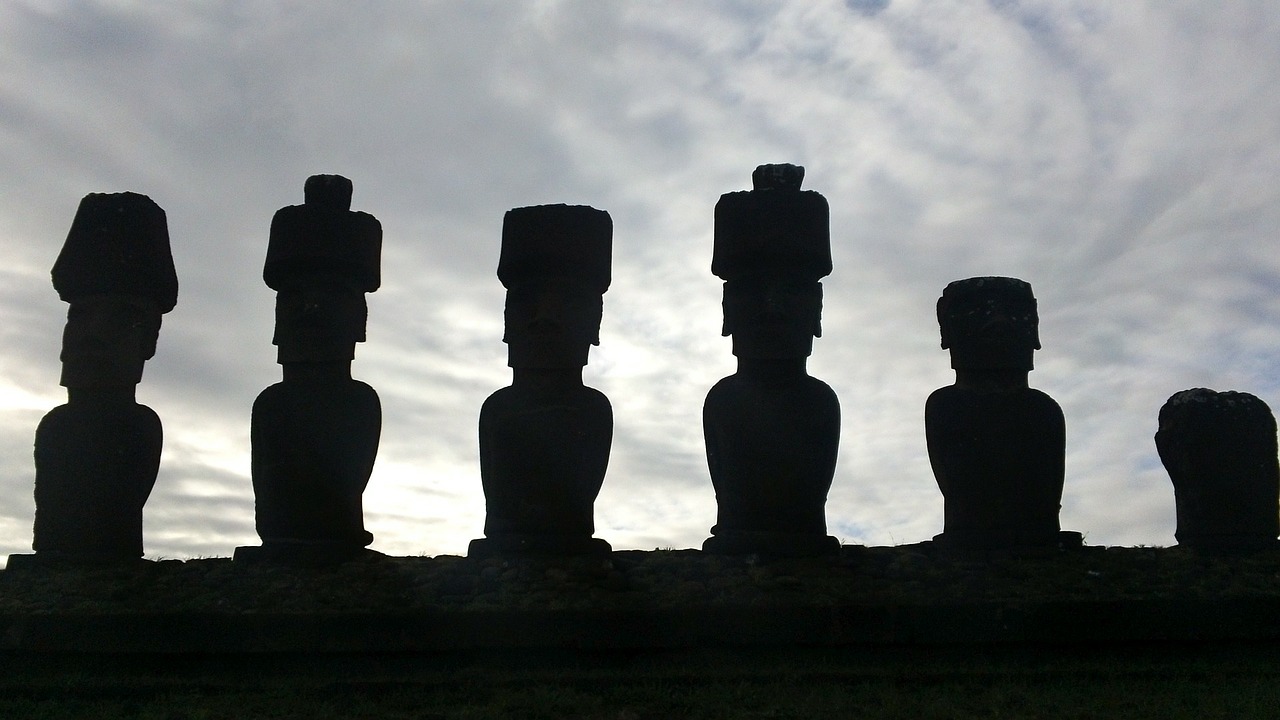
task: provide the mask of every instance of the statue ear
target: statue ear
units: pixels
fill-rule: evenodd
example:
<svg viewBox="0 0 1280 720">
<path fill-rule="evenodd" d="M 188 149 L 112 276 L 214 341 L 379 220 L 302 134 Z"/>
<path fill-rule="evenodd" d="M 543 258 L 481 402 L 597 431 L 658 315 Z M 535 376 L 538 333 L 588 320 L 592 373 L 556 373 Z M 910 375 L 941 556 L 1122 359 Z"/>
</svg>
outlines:
<svg viewBox="0 0 1280 720">
<path fill-rule="evenodd" d="M 598 295 L 594 297 L 592 319 L 593 320 L 591 345 L 600 346 L 600 330 L 603 318 L 603 295 Z"/>
<path fill-rule="evenodd" d="M 148 326 L 144 329 L 145 334 L 142 341 L 142 359 L 149 360 L 153 358 L 157 349 L 158 337 L 162 321 L 162 316 L 158 311 L 153 314 L 149 314 L 144 322 Z"/>
<path fill-rule="evenodd" d="M 947 305 L 945 297 L 940 297 L 937 302 L 936 307 L 936 314 L 940 332 L 941 346 L 942 350 L 951 348 L 951 340 L 947 320 L 946 322 Z"/>
<path fill-rule="evenodd" d="M 727 282 L 725 282 L 723 287 L 722 304 L 722 337 L 726 337 L 731 336 L 733 332 L 733 328 L 728 307 L 729 303 L 728 298 L 729 291 Z"/>
<path fill-rule="evenodd" d="M 511 293 L 509 289 L 505 294 L 504 301 L 504 329 L 502 339 L 502 343 L 509 343 L 508 336 L 508 325 L 510 324 L 510 320 L 512 309 L 511 307 L 512 301 Z"/>
<path fill-rule="evenodd" d="M 1038 329 L 1038 304 L 1033 297 L 1032 304 L 1032 316 L 1034 324 L 1033 328 L 1034 350 L 1040 350 L 1041 346 Z"/>
<path fill-rule="evenodd" d="M 822 330 L 821 319 L 823 296 L 823 286 L 821 282 L 816 282 L 815 285 L 816 302 L 817 306 L 815 312 L 812 332 L 815 338 L 822 338 Z"/>
</svg>

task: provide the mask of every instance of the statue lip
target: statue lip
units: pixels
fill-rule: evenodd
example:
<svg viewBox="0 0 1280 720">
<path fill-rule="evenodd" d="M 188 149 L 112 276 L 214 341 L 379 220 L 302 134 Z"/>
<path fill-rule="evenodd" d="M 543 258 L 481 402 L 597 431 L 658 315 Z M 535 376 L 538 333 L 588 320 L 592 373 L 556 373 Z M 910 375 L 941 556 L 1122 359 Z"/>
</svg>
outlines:
<svg viewBox="0 0 1280 720">
<path fill-rule="evenodd" d="M 525 324 L 524 329 L 530 336 L 539 338 L 556 337 L 562 336 L 566 334 L 566 328 L 564 324 L 553 320 L 543 319 L 537 319 Z"/>
<path fill-rule="evenodd" d="M 750 318 L 749 322 L 752 327 L 759 327 L 785 329 L 799 324 L 793 319 L 781 314 L 763 314 Z"/>
</svg>

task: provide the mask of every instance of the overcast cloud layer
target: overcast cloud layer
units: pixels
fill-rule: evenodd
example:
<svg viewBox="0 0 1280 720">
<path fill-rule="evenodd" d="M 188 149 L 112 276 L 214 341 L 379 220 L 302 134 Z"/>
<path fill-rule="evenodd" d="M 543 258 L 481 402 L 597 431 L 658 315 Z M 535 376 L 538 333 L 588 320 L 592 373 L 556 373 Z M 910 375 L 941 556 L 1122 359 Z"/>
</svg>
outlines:
<svg viewBox="0 0 1280 720">
<path fill-rule="evenodd" d="M 58 359 L 65 312 L 48 275 L 83 194 L 131 190 L 149 195 L 166 210 L 181 290 L 137 395 L 163 418 L 166 439 L 159 479 L 144 514 L 148 557 L 228 556 L 236 545 L 256 544 L 249 470 L 249 409 L 256 394 L 281 377 L 271 340 L 274 298 L 260 278 L 270 219 L 279 207 L 300 203 L 307 175 L 341 173 L 355 182 L 353 208 L 377 215 L 384 227 L 383 288 L 371 297 L 368 342 L 358 347 L 354 375 L 378 389 L 385 411 L 381 453 L 364 502 L 375 549 L 392 554 L 461 554 L 484 525 L 475 424 L 485 396 L 510 382 L 502 336 L 503 289 L 495 276 L 503 212 L 512 207 L 562 202 L 608 209 L 615 223 L 613 274 L 600 338 L 584 377 L 614 403 L 615 438 L 609 472 L 596 507 L 597 534 L 618 548 L 699 547 L 716 512 L 702 444 L 700 410 L 707 388 L 735 368 L 729 340 L 720 336 L 720 281 L 709 273 L 714 205 L 720 194 L 748 188 L 756 164 L 787 161 L 807 167 L 805 186 L 829 198 L 835 270 L 825 282 L 824 331 L 808 367 L 837 391 L 844 411 L 840 461 L 827 508 L 829 531 L 847 543 L 893 544 L 926 540 L 942 529 L 942 504 L 925 455 L 923 404 L 930 391 L 954 379 L 938 339 L 933 303 L 948 281 L 978 275 L 1010 275 L 1030 281 L 1039 300 L 1042 344 L 1030 382 L 1063 405 L 1069 433 L 1062 527 L 1085 533 L 1088 544 L 1173 544 L 1174 494 L 1152 444 L 1158 408 L 1175 391 L 1197 386 L 1253 392 L 1276 408 L 1280 391 L 1280 5 L 1270 0 L 837 1 L 286 3 L 3 3 L 0 13 L 0 556 L 31 549 L 33 433 L 41 415 L 65 400 Z"/>
</svg>

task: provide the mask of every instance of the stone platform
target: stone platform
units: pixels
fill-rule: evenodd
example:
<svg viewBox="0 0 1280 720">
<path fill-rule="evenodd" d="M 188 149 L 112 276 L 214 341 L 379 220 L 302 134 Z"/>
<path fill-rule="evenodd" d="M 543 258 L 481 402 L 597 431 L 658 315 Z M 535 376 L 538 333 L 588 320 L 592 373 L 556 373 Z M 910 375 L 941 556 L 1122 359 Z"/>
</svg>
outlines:
<svg viewBox="0 0 1280 720">
<path fill-rule="evenodd" d="M 217 559 L 136 563 L 126 567 L 34 566 L 0 572 L 0 653 L 408 653 L 460 651 L 652 651 L 739 648 L 814 648 L 1191 642 L 1280 642 L 1280 552 L 1232 556 L 1203 555 L 1176 548 L 1086 548 L 1063 552 L 958 556 L 924 543 L 890 548 L 844 546 L 838 556 L 803 560 L 711 556 L 697 551 L 619 551 L 604 559 L 390 557 L 373 554 L 332 567 L 291 567 Z"/>
</svg>

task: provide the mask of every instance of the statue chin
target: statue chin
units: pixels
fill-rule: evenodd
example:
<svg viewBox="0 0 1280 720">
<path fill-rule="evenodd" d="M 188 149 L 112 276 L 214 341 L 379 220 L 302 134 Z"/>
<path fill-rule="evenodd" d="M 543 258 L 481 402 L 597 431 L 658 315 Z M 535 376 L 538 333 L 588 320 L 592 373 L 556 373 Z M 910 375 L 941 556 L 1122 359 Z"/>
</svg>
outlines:
<svg viewBox="0 0 1280 720">
<path fill-rule="evenodd" d="M 779 330 L 763 329 L 754 329 L 747 331 L 740 331 L 733 334 L 733 353 L 737 358 L 756 359 L 788 359 L 807 358 L 812 354 L 813 336 L 806 331 L 800 332 L 790 329 Z"/>
<path fill-rule="evenodd" d="M 532 369 L 579 369 L 587 365 L 590 344 L 549 341 L 547 342 L 526 342 L 510 343 L 508 349 L 508 366 L 513 368 Z"/>
<path fill-rule="evenodd" d="M 130 387 L 139 384 L 143 374 L 144 360 L 136 355 L 131 356 L 127 353 L 117 353 L 113 355 L 64 357 L 60 384 L 65 387 L 78 388 Z"/>
<path fill-rule="evenodd" d="M 976 370 L 998 370 L 1029 371 L 1033 370 L 1033 358 L 1034 348 L 1028 344 L 994 341 L 957 343 L 950 348 L 953 369 Z"/>
</svg>

